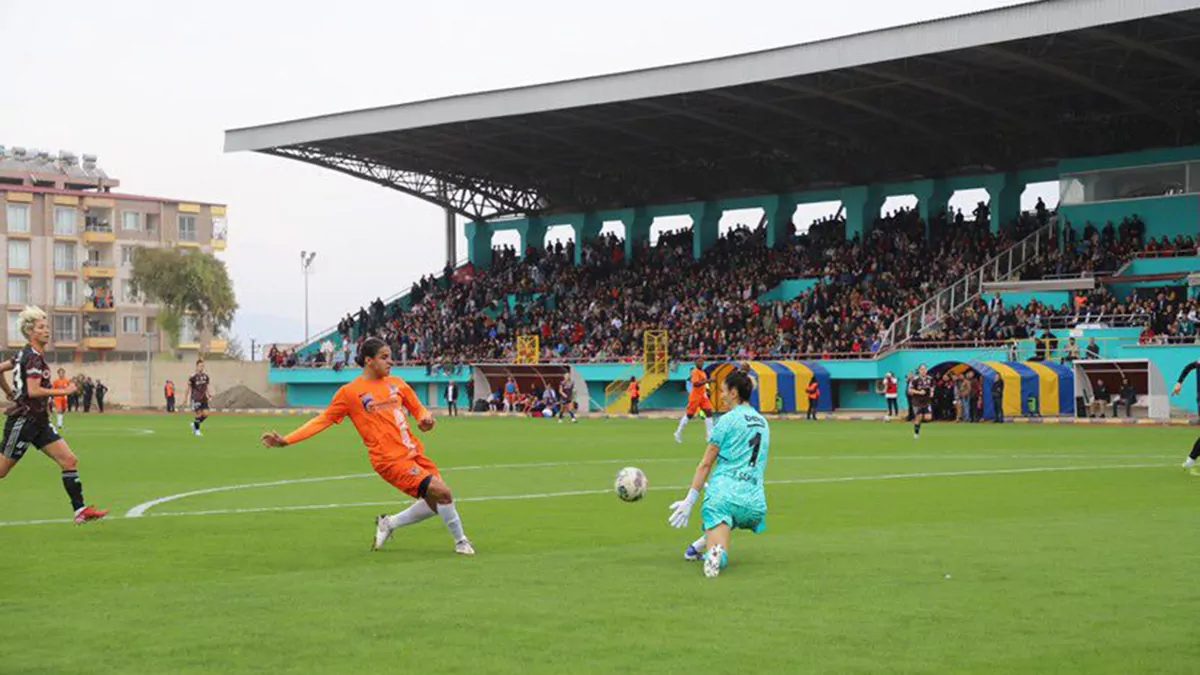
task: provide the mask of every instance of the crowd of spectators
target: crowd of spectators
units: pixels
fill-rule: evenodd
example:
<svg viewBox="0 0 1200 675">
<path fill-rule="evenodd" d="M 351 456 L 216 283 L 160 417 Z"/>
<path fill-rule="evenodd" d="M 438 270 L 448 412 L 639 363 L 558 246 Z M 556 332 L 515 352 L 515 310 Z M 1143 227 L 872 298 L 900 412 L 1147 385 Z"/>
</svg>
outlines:
<svg viewBox="0 0 1200 675">
<path fill-rule="evenodd" d="M 378 299 L 340 321 L 337 333 L 303 358 L 274 348 L 267 357 L 278 366 L 353 364 L 359 341 L 372 334 L 386 339 L 397 363 L 424 364 L 432 371 L 453 372 L 464 363 L 513 360 L 517 335 L 538 333 L 544 360 L 632 360 L 640 357 L 645 329 L 668 329 L 673 353 L 744 359 L 776 354 L 834 358 L 876 351 L 892 321 L 931 296 L 948 281 L 962 276 L 1048 222 L 1051 215 L 1040 202 L 1037 209 L 993 233 L 986 205 L 981 204 L 968 220 L 962 212 L 940 214 L 927 225 L 913 209 L 901 209 L 880 217 L 865 235 L 846 239 L 845 220 L 838 216 L 817 221 L 806 232 L 767 249 L 765 229 L 740 226 L 722 235 L 700 261 L 694 260 L 689 230 L 663 233 L 652 247 L 647 241 L 634 251 L 635 264 L 626 264 L 624 240 L 609 233 L 584 244 L 577 266 L 575 242 L 528 249 L 523 259 L 513 247 L 494 248 L 492 265 L 463 278 L 449 267 L 414 284 L 408 295 L 391 304 Z M 1099 291 L 1077 298 L 1074 306 L 1051 308 L 1036 304 L 1007 308 L 1000 299 L 979 300 L 941 325 L 927 340 L 1024 340 L 1064 319 L 1099 322 L 1118 315 L 1145 315 L 1156 328 L 1155 334 L 1196 334 L 1196 323 L 1178 300 L 1161 305 L 1149 299 L 1121 303 Z M 1145 226 L 1134 216 L 1113 227 L 1062 228 L 1064 246 L 1036 260 L 1029 271 L 1040 276 L 1112 270 L 1142 248 Z M 758 297 L 788 278 L 814 278 L 820 281 L 797 298 L 779 302 L 760 302 Z M 1153 242 L 1153 251 L 1194 249 L 1194 241 Z"/>
</svg>

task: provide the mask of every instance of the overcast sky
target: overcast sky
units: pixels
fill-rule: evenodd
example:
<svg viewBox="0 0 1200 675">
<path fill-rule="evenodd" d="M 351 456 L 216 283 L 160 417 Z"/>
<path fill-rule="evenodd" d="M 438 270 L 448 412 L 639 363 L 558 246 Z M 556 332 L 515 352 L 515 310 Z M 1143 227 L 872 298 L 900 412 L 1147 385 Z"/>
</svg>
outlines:
<svg viewBox="0 0 1200 675">
<path fill-rule="evenodd" d="M 313 333 L 372 298 L 392 296 L 423 274 L 440 268 L 444 255 L 441 211 L 415 198 L 297 162 L 247 153 L 223 154 L 224 129 L 449 95 L 654 66 L 786 45 L 1018 3 L 977 0 L 843 0 L 839 2 L 679 0 L 609 0 L 600 4 L 537 0 L 433 2 L 256 2 L 215 0 L 193 3 L 111 0 L 105 2 L 0 0 L 0 27 L 8 65 L 0 92 L 0 145 L 96 153 L 104 170 L 122 180 L 122 192 L 229 204 L 230 236 L 226 254 L 241 307 L 234 331 L 243 341 L 296 341 L 303 336 L 304 303 L 298 257 L 302 249 L 317 251 L 309 303 Z"/>
</svg>

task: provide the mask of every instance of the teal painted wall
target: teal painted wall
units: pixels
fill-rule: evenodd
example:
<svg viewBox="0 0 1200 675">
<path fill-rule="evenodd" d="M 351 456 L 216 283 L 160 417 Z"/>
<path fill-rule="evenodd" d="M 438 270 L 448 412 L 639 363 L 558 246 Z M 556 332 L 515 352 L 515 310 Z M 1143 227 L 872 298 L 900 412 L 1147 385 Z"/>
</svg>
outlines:
<svg viewBox="0 0 1200 675">
<path fill-rule="evenodd" d="M 1200 272 L 1200 257 L 1190 257 L 1160 258 L 1145 258 L 1134 260 L 1121 276 L 1130 276 L 1175 273 L 1187 273 Z"/>
<path fill-rule="evenodd" d="M 821 278 L 802 278 L 798 279 L 786 279 L 774 288 L 761 295 L 758 299 L 759 303 L 780 302 L 785 302 L 793 300 L 816 286 L 821 282 Z"/>
<path fill-rule="evenodd" d="M 839 410 L 883 410 L 886 406 L 883 395 L 875 393 L 874 382 L 890 371 L 902 379 L 923 364 L 931 367 L 946 361 L 1008 360 L 1007 349 L 966 349 L 906 351 L 898 352 L 879 360 L 823 362 L 834 382 Z M 1200 346 L 1142 346 L 1135 344 L 1139 329 L 1104 329 L 1086 332 L 1077 340 L 1082 350 L 1093 335 L 1098 339 L 1102 358 L 1148 359 L 1156 363 L 1170 385 L 1187 363 L 1200 359 Z M 287 385 L 289 405 L 297 407 L 325 407 L 340 386 L 358 376 L 358 369 L 333 373 L 333 370 L 272 370 L 270 381 Z M 687 403 L 687 378 L 691 364 L 676 364 L 667 383 L 643 402 L 642 410 L 681 410 Z M 628 378 L 632 373 L 641 378 L 641 365 L 601 365 L 585 364 L 576 366 L 587 383 L 594 402 L 593 411 L 599 410 L 603 402 L 605 387 L 616 378 Z M 424 404 L 429 405 L 428 384 L 436 384 L 435 406 L 444 406 L 444 386 L 451 378 L 444 376 L 426 376 L 423 368 L 396 368 L 393 373 L 410 383 Z M 1196 400 L 1188 393 L 1193 385 L 1189 382 L 1185 395 L 1171 400 L 1180 411 L 1197 412 Z M 1023 343 L 1017 360 L 1027 360 L 1033 356 L 1033 343 Z M 1057 331 L 1062 349 L 1067 341 L 1066 331 Z M 858 381 L 869 381 L 866 391 L 858 391 Z M 466 374 L 453 378 L 465 385 Z M 908 404 L 902 390 L 901 407 Z M 465 392 L 459 404 L 466 406 Z"/>
<path fill-rule="evenodd" d="M 876 410 L 885 408 L 884 397 L 875 393 L 874 387 L 878 378 L 872 378 L 868 380 L 834 380 L 833 384 L 837 395 L 834 400 L 838 410 Z M 859 385 L 864 382 L 868 384 L 866 391 L 859 391 Z"/>
<path fill-rule="evenodd" d="M 1072 303 L 1071 293 L 1064 291 L 1054 291 L 1050 292 L 1001 292 L 1000 296 L 1007 307 L 1026 305 L 1035 300 L 1053 308 Z M 989 301 L 994 295 L 989 294 L 984 297 Z"/>
<path fill-rule="evenodd" d="M 1059 208 L 1060 218 L 1066 218 L 1080 234 L 1089 221 L 1098 228 L 1103 228 L 1110 220 L 1116 227 L 1126 216 L 1139 215 L 1146 224 L 1146 236 L 1158 238 L 1164 235 L 1171 239 L 1179 235 L 1197 237 L 1200 232 L 1200 195 L 1191 194 L 1185 195 L 1127 200 L 1089 204 L 1065 205 Z"/>
</svg>

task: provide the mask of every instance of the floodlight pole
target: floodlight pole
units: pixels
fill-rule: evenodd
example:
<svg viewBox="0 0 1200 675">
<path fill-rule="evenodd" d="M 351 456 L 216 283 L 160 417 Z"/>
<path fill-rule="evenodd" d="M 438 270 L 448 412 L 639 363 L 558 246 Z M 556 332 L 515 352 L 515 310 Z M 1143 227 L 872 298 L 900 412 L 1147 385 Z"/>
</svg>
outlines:
<svg viewBox="0 0 1200 675">
<path fill-rule="evenodd" d="M 317 252 L 313 252 L 301 251 L 302 274 L 304 278 L 304 311 L 305 317 L 304 321 L 305 331 L 305 344 L 309 341 L 310 337 L 309 328 L 309 306 L 308 279 L 312 272 L 311 266 Z"/>
</svg>

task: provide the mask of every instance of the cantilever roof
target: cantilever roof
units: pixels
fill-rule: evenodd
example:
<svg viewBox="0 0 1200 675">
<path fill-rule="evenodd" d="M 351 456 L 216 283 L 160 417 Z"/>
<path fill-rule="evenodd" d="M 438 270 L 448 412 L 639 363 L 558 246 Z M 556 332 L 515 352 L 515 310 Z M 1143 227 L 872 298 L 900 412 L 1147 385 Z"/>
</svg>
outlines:
<svg viewBox="0 0 1200 675">
<path fill-rule="evenodd" d="M 226 133 L 226 151 L 250 150 L 296 158 L 384 184 L 475 217 L 524 212 L 567 211 L 725 196 L 1049 164 L 1053 159 L 1200 142 L 1200 0 L 1053 0 L 741 55 L 590 78 L 451 97 L 231 130 Z"/>
</svg>

